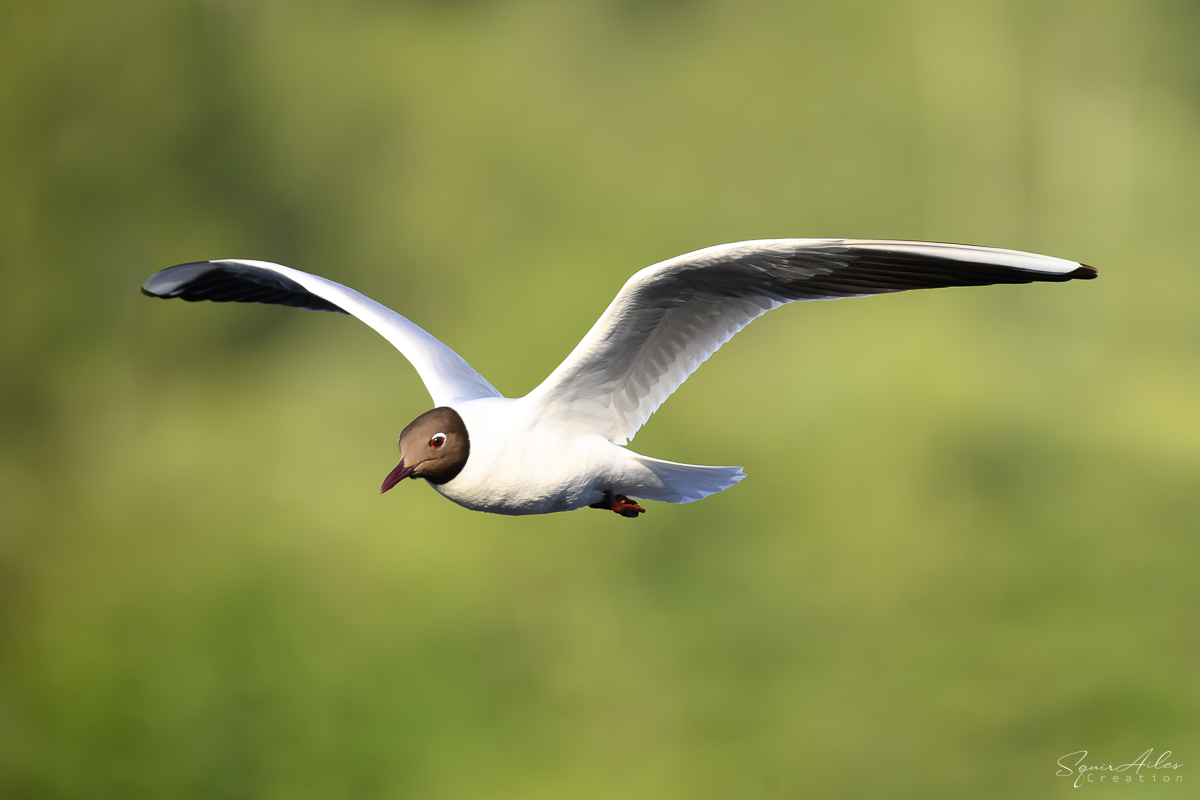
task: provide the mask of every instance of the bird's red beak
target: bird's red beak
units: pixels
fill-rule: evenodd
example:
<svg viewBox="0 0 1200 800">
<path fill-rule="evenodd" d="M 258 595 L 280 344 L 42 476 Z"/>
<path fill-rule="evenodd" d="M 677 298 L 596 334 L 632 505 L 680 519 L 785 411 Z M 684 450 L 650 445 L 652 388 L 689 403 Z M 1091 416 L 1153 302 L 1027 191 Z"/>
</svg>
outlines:
<svg viewBox="0 0 1200 800">
<path fill-rule="evenodd" d="M 386 492 L 404 479 L 411 476 L 416 467 L 414 466 L 406 466 L 402 457 L 399 464 L 388 474 L 383 483 L 380 490 L 381 494 Z"/>
</svg>

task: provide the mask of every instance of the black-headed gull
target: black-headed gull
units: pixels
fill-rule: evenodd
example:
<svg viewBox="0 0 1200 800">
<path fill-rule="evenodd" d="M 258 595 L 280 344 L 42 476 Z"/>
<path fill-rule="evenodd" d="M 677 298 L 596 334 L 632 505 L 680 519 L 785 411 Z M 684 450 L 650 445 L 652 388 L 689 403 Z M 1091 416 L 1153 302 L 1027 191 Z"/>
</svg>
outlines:
<svg viewBox="0 0 1200 800">
<path fill-rule="evenodd" d="M 757 316 L 791 301 L 862 296 L 927 288 L 1096 278 L 1096 269 L 1075 262 L 1017 251 L 930 242 L 824 239 L 776 239 L 748 241 L 709 247 L 650 266 L 634 275 L 571 354 L 544 382 L 523 398 L 505 398 L 452 349 L 401 315 L 339 283 L 272 263 L 232 259 L 181 264 L 154 274 L 141 287 L 148 296 L 198 301 L 270 303 L 354 315 L 390 341 L 415 367 L 437 407 L 411 421 L 398 439 L 402 459 L 381 485 L 384 493 L 406 477 L 426 479 L 441 495 L 469 509 L 511 515 L 540 514 L 588 507 L 610 509 L 629 518 L 645 512 L 632 498 L 686 504 L 731 487 L 745 477 L 740 467 L 712 467 L 662 461 L 632 452 L 623 446 L 699 365 Z"/>
</svg>

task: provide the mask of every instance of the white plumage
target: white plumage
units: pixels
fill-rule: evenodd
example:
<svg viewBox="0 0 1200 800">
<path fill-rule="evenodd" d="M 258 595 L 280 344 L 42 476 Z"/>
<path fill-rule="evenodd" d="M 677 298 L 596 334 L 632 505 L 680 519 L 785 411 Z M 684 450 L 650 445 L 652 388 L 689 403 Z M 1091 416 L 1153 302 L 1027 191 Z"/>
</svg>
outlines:
<svg viewBox="0 0 1200 800">
<path fill-rule="evenodd" d="M 274 303 L 354 315 L 385 337 L 413 364 L 437 406 L 454 410 L 469 434 L 469 453 L 452 479 L 433 485 L 442 495 L 470 509 L 505 514 L 551 513 L 600 504 L 630 516 L 642 510 L 624 496 L 685 504 L 730 487 L 745 477 L 740 468 L 678 464 L 642 456 L 624 447 L 657 408 L 724 343 L 759 315 L 790 301 L 859 296 L 921 288 L 1095 278 L 1096 270 L 1076 262 L 1016 251 L 951 244 L 878 240 L 778 239 L 741 242 L 702 249 L 643 269 L 632 277 L 570 355 L 546 380 L 523 398 L 505 398 L 455 352 L 403 316 L 353 290 L 323 278 L 267 262 L 232 259 L 184 264 L 154 274 L 142 287 L 147 295 L 197 300 Z"/>
</svg>

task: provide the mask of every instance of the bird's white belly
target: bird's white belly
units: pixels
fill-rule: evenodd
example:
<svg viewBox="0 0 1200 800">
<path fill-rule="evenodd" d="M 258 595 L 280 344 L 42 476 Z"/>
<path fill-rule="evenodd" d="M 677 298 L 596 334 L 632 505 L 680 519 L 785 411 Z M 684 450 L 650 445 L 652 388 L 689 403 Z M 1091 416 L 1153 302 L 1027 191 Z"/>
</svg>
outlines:
<svg viewBox="0 0 1200 800">
<path fill-rule="evenodd" d="M 540 421 L 520 399 L 488 398 L 454 405 L 464 422 L 470 438 L 470 452 L 463 470 L 451 481 L 433 487 L 444 496 L 469 509 L 509 515 L 541 514 L 578 509 L 601 500 L 606 489 L 630 469 L 637 469 L 637 465 L 625 456 L 625 450 L 594 434 L 574 435 Z"/>
</svg>

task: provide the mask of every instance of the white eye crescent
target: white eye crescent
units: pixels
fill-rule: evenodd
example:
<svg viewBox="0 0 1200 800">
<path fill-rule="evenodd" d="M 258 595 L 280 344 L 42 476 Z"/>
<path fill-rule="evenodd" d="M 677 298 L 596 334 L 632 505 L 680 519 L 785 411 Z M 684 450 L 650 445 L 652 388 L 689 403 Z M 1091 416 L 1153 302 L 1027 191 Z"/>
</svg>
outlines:
<svg viewBox="0 0 1200 800">
<path fill-rule="evenodd" d="M 440 449 L 446 442 L 447 438 L 444 433 L 438 432 L 429 440 L 429 446 L 433 449 Z"/>
</svg>

